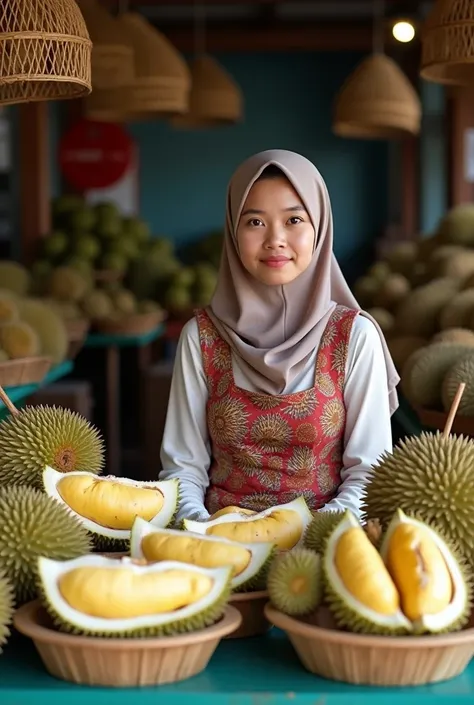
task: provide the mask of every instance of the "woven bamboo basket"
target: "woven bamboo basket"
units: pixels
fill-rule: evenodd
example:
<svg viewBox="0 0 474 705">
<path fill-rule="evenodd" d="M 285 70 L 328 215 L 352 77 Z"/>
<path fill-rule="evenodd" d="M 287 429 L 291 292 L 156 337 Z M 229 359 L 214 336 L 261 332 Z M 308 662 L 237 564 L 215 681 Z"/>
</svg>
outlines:
<svg viewBox="0 0 474 705">
<path fill-rule="evenodd" d="M 446 85 L 468 85 L 474 83 L 474 5 L 472 0 L 437 0 L 423 27 L 421 38 L 422 45 L 420 75 L 427 80 Z"/>
<path fill-rule="evenodd" d="M 0 54 L 1 60 L 0 83 L 0 105 L 37 101 L 68 99 L 83 97 L 91 92 L 91 55 L 92 45 L 85 22 L 75 1 L 71 0 L 4 0 L 0 14 Z"/>
<path fill-rule="evenodd" d="M 85 20 L 93 44 L 92 53 L 92 84 L 94 89 L 107 88 L 119 88 L 132 82 L 134 77 L 134 52 L 120 23 L 103 7 L 95 0 L 77 0 L 79 6 Z"/>
<path fill-rule="evenodd" d="M 69 344 L 68 343 L 67 359 L 71 360 L 75 358 L 82 348 L 86 339 L 90 327 L 90 323 L 88 319 L 80 319 L 76 320 L 65 321 L 65 325 L 67 332 Z"/>
<path fill-rule="evenodd" d="M 0 386 L 8 388 L 30 384 L 38 384 L 43 381 L 50 368 L 52 363 L 50 358 L 44 357 L 31 357 L 11 360 L 0 363 Z"/>
<path fill-rule="evenodd" d="M 93 325 L 94 329 L 101 333 L 109 335 L 143 335 L 153 330 L 161 323 L 165 320 L 165 311 L 153 311 L 155 312 L 131 314 L 119 319 L 101 319 L 93 321 Z"/>
<path fill-rule="evenodd" d="M 182 115 L 175 116 L 171 121 L 173 127 L 190 128 L 203 128 L 236 123 L 243 118 L 243 97 L 240 89 L 231 76 L 211 57 L 207 55 L 201 55 L 194 58 L 191 64 L 191 70 L 192 84 L 190 96 L 189 111 Z"/>
<path fill-rule="evenodd" d="M 189 105 L 189 96 L 191 85 L 191 76 L 185 61 L 165 36 L 156 30 L 147 20 L 136 13 L 124 13 L 117 18 L 134 49 L 135 63 L 135 77 L 131 85 L 124 89 L 121 94 L 122 105 L 126 112 L 128 121 L 150 119 L 161 116 L 167 116 L 187 112 Z"/>
<path fill-rule="evenodd" d="M 226 637 L 227 639 L 244 638 L 261 635 L 265 634 L 272 626 L 265 615 L 264 608 L 268 601 L 268 594 L 265 590 L 246 593 L 235 593 L 230 599 L 230 604 L 237 609 L 240 613 L 242 620 L 240 627 Z"/>
<path fill-rule="evenodd" d="M 333 130 L 336 135 L 349 138 L 376 139 L 398 139 L 419 133 L 421 120 L 421 104 L 415 89 L 393 60 L 382 54 L 374 54 L 362 61 L 344 83 L 335 101 Z"/>
<path fill-rule="evenodd" d="M 286 632 L 303 666 L 313 674 L 327 679 L 360 685 L 393 686 L 408 686 L 423 685 L 448 680 L 459 675 L 464 671 L 474 654 L 474 629 L 472 625 L 459 632 L 437 635 L 398 637 L 363 635 L 336 629 L 326 610 L 322 609 L 310 620 L 296 619 L 283 614 L 267 603 L 265 613 L 270 622 Z"/>
<path fill-rule="evenodd" d="M 233 607 L 228 605 L 222 618 L 211 626 L 191 633 L 168 637 L 150 638 L 99 638 L 73 635 L 56 631 L 38 599 L 19 607 L 14 616 L 14 626 L 21 633 L 31 638 L 47 671 L 58 679 L 88 686 L 125 687 L 153 686 L 183 681 L 205 670 L 222 638 L 239 627 L 241 620 L 240 613 Z"/>
</svg>

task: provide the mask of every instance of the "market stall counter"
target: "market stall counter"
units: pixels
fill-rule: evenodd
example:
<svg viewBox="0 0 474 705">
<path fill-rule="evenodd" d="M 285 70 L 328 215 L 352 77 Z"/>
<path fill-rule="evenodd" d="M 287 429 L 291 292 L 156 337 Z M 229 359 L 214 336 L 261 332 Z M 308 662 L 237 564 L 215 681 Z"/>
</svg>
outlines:
<svg viewBox="0 0 474 705">
<path fill-rule="evenodd" d="M 383 705 L 448 705 L 474 702 L 474 661 L 458 678 L 426 686 L 403 688 L 384 688 L 352 685 L 320 679 L 306 671 L 301 665 L 287 636 L 275 627 L 265 636 L 246 639 L 225 640 L 220 643 L 206 670 L 193 678 L 171 685 L 133 689 L 96 688 L 76 685 L 58 680 L 48 675 L 31 641 L 17 634 L 13 636 L 0 658 L 0 703 L 7 705 L 82 705 L 88 702 L 98 705 L 155 705 L 160 702 L 166 705 L 278 705 Z"/>
</svg>

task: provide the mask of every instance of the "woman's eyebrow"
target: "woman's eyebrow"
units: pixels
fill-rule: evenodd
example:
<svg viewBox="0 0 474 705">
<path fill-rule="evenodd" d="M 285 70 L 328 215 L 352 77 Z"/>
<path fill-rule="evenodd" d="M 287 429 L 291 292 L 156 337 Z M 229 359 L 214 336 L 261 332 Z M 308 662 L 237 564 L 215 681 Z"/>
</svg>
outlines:
<svg viewBox="0 0 474 705">
<path fill-rule="evenodd" d="M 306 212 L 305 207 L 299 204 L 294 204 L 296 205 L 283 209 L 283 212 L 290 212 L 295 211 L 302 212 Z M 264 215 L 266 211 L 257 209 L 250 208 L 252 209 L 247 209 L 241 213 L 241 217 L 249 214 Z"/>
</svg>

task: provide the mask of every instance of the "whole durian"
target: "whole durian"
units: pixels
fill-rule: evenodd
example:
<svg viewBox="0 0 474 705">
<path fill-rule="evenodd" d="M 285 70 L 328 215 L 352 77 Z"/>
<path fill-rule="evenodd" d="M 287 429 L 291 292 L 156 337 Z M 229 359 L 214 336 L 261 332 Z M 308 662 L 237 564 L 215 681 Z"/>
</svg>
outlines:
<svg viewBox="0 0 474 705">
<path fill-rule="evenodd" d="M 14 321 L 18 320 L 18 308 L 16 304 L 15 300 L 9 293 L 5 294 L 0 289 L 0 324 L 8 323 Z"/>
<path fill-rule="evenodd" d="M 302 616 L 314 612 L 321 602 L 323 594 L 323 581 L 320 555 L 308 549 L 300 547 L 281 553 L 275 557 L 270 567 L 267 579 L 267 588 L 270 600 L 276 609 L 290 616 Z"/>
<path fill-rule="evenodd" d="M 385 452 L 376 464 L 371 468 L 361 509 L 369 520 L 378 518 L 385 530 L 397 509 L 437 526 L 450 543 L 458 547 L 467 562 L 474 567 L 474 439 L 452 435 L 445 437 L 440 432 L 432 433 L 423 432 L 418 436 L 409 437 L 397 444 L 391 453 Z"/>
<path fill-rule="evenodd" d="M 9 625 L 11 624 L 14 610 L 14 598 L 12 585 L 3 571 L 0 571 L 0 653 L 2 652 L 2 648 L 10 635 Z"/>
<path fill-rule="evenodd" d="M 449 328 L 441 331 L 434 336 L 431 340 L 432 343 L 443 342 L 455 343 L 470 346 L 474 346 L 474 331 L 464 328 L 456 328 Z"/>
<path fill-rule="evenodd" d="M 377 322 L 381 329 L 384 334 L 387 334 L 391 332 L 394 326 L 394 316 L 387 310 L 383 308 L 379 307 L 375 307 L 367 309 L 367 313 L 372 316 L 375 321 Z"/>
<path fill-rule="evenodd" d="M 442 404 L 441 390 L 444 377 L 450 367 L 472 349 L 465 345 L 449 343 L 433 343 L 413 353 L 404 366 L 402 373 L 402 389 L 408 401 L 415 406 L 430 409 L 441 408 Z"/>
<path fill-rule="evenodd" d="M 444 410 L 448 413 L 461 383 L 466 385 L 457 410 L 459 416 L 474 417 L 474 349 L 473 352 L 464 356 L 451 367 L 444 378 L 442 386 L 442 398 Z"/>
<path fill-rule="evenodd" d="M 406 296 L 409 292 L 411 287 L 407 278 L 400 274 L 390 274 L 385 281 L 381 284 L 379 289 L 374 297 L 374 306 L 383 308 L 390 310 L 394 309 Z"/>
<path fill-rule="evenodd" d="M 439 315 L 442 308 L 449 302 L 459 289 L 458 281 L 448 278 L 434 279 L 429 283 L 419 287 L 408 294 L 397 308 L 395 319 L 395 327 L 398 334 L 413 335 L 428 338 L 437 332 Z"/>
<path fill-rule="evenodd" d="M 23 486 L 17 487 L 0 487 L 0 570 L 3 570 L 13 586 L 17 604 L 36 597 L 36 574 L 38 557 L 42 556 L 58 560 L 66 560 L 84 555 L 92 550 L 92 545 L 87 531 L 76 517 L 54 500 L 34 488 Z"/>
<path fill-rule="evenodd" d="M 42 489 L 42 474 L 47 465 L 61 472 L 77 470 L 85 470 L 99 474 L 104 466 L 104 445 L 100 434 L 87 420 L 71 410 L 58 407 L 39 406 L 22 408 L 18 413 L 10 416 L 0 422 L 0 486 L 11 485 L 28 485 Z"/>
<path fill-rule="evenodd" d="M 2 288 L 9 290 L 19 296 L 24 296 L 28 293 L 31 282 L 31 277 L 29 271 L 21 264 L 17 262 L 8 260 L 0 260 L 0 281 Z"/>
<path fill-rule="evenodd" d="M 37 356 L 40 352 L 40 341 L 36 332 L 29 324 L 22 321 L 14 321 L 0 325 L 0 346 L 7 354 L 10 359 L 19 359 Z"/>
<path fill-rule="evenodd" d="M 48 283 L 48 287 L 50 296 L 58 300 L 71 301 L 80 301 L 86 293 L 88 288 L 88 282 L 79 272 L 71 267 L 62 266 L 53 270 Z"/>
<path fill-rule="evenodd" d="M 396 367 L 399 372 L 402 370 L 406 362 L 413 353 L 426 345 L 427 341 L 423 338 L 416 336 L 397 336 L 395 335 L 387 341 L 391 356 Z"/>
<path fill-rule="evenodd" d="M 40 340 L 41 354 L 51 358 L 54 364 L 59 364 L 65 359 L 68 351 L 69 343 L 67 331 L 65 324 L 61 317 L 49 306 L 41 300 L 31 298 L 26 298 L 18 302 L 19 313 L 20 319 L 31 326 L 36 332 Z"/>
<path fill-rule="evenodd" d="M 469 326 L 471 317 L 474 312 L 474 289 L 467 289 L 456 294 L 443 308 L 440 313 L 439 321 L 441 329 L 458 328 L 466 328 Z"/>
<path fill-rule="evenodd" d="M 341 521 L 344 516 L 344 510 L 335 511 L 315 512 L 312 519 L 305 532 L 303 542 L 305 547 L 317 553 L 321 553 L 324 549 L 325 544 L 327 537 L 336 525 Z"/>
</svg>

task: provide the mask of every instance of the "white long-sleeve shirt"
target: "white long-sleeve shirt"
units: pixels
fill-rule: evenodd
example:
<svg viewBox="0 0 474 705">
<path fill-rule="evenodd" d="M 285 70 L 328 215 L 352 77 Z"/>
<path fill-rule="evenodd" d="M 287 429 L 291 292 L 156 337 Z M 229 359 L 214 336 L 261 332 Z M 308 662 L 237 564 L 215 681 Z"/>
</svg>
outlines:
<svg viewBox="0 0 474 705">
<path fill-rule="evenodd" d="M 350 509 L 359 517 L 362 493 L 370 467 L 384 451 L 392 451 L 392 441 L 386 369 L 380 337 L 372 322 L 361 314 L 354 319 L 348 349 L 344 393 L 346 416 L 340 485 L 336 497 L 322 507 L 321 511 Z M 181 495 L 177 521 L 186 518 L 205 520 L 210 516 L 204 505 L 205 493 L 209 483 L 208 471 L 211 464 L 211 446 L 206 417 L 208 393 L 202 359 L 197 321 L 193 317 L 184 327 L 178 342 L 161 453 L 162 469 L 160 479 L 179 478 Z M 317 350 L 315 349 L 302 371 L 282 393 L 291 394 L 311 388 L 314 384 Z M 249 391 L 257 391 L 239 365 L 239 359 L 232 354 L 233 373 L 236 385 Z"/>
</svg>

